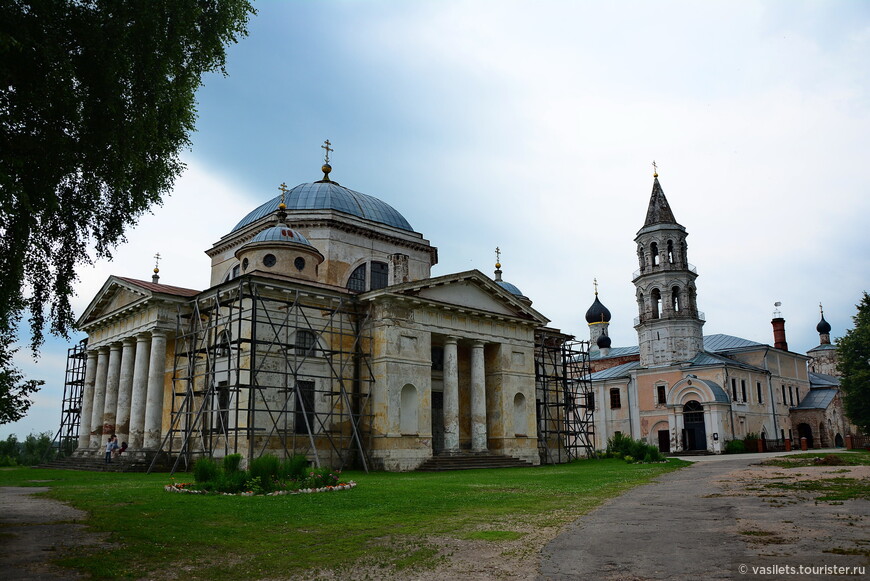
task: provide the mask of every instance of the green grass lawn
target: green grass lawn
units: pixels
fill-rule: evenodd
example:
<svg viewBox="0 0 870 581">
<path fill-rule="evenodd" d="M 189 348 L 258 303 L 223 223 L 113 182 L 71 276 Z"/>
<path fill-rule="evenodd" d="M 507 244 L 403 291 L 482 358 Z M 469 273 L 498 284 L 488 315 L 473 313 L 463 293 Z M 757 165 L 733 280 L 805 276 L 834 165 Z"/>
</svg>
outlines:
<svg viewBox="0 0 870 581">
<path fill-rule="evenodd" d="M 435 566 L 437 551 L 426 537 L 494 540 L 519 537 L 522 533 L 510 530 L 510 521 L 552 526 L 570 522 L 607 499 L 689 463 L 671 459 L 667 464 L 629 465 L 620 460 L 588 460 L 565 465 L 531 468 L 461 471 L 441 473 L 378 473 L 344 472 L 342 480 L 355 480 L 359 486 L 349 491 L 300 495 L 246 497 L 165 493 L 162 486 L 171 482 L 168 474 L 127 474 L 28 469 L 0 469 L 0 486 L 51 486 L 50 496 L 89 512 L 88 524 L 93 530 L 111 532 L 112 540 L 123 545 L 123 558 L 109 560 L 100 552 L 80 552 L 59 562 L 102 578 L 134 578 L 163 576 L 173 569 L 183 571 L 180 578 L 219 580 L 285 577 L 320 569 L 346 570 L 359 562 L 394 568 Z M 175 481 L 192 481 L 190 474 L 175 474 Z"/>
</svg>

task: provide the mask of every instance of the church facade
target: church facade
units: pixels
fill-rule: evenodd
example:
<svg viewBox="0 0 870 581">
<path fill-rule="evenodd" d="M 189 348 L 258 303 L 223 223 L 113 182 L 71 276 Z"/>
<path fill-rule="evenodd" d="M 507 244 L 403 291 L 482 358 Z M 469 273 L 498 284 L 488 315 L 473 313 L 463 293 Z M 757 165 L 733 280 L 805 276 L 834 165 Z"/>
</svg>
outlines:
<svg viewBox="0 0 870 581">
<path fill-rule="evenodd" d="M 563 351 L 573 338 L 547 326 L 548 321 L 514 285 L 502 280 L 499 263 L 494 280 L 477 270 L 433 277 L 430 270 L 438 261 L 438 251 L 389 204 L 333 182 L 327 156 L 322 180 L 287 189 L 252 211 L 206 252 L 211 260 L 210 287 L 203 291 L 162 284 L 156 267 L 151 282 L 112 275 L 78 321 L 87 336 L 87 362 L 82 393 L 77 455 L 97 455 L 109 434 L 116 433 L 136 454 L 164 453 L 189 463 L 199 457 L 241 453 L 248 459 L 270 452 L 284 457 L 302 452 L 319 464 L 393 470 L 413 470 L 434 456 L 494 455 L 533 464 L 571 459 L 590 450 L 586 437 L 561 438 L 567 405 L 564 395 L 568 379 L 546 371 L 564 367 Z"/>
<path fill-rule="evenodd" d="M 698 310 L 695 282 L 699 272 L 688 260 L 687 231 L 674 217 L 656 174 L 645 221 L 635 238 L 639 268 L 633 275 L 638 308 L 635 325 L 638 335 L 638 346 L 613 348 L 606 331 L 612 315 L 596 296 L 586 315 L 592 345 L 591 374 L 596 410 L 596 430 L 598 448 L 617 432 L 643 440 L 665 452 L 723 452 L 727 441 L 754 437 L 771 446 L 783 445 L 786 440 L 800 447 L 800 438 L 807 438 L 809 447 L 841 445 L 850 428 L 844 417 L 835 376 L 814 373 L 813 368 L 832 373 L 829 327 L 822 316 L 819 329 L 823 343 L 807 356 L 788 350 L 784 320 L 776 312 L 772 321 L 775 344 L 770 345 L 723 334 L 703 336 L 704 314 Z"/>
</svg>

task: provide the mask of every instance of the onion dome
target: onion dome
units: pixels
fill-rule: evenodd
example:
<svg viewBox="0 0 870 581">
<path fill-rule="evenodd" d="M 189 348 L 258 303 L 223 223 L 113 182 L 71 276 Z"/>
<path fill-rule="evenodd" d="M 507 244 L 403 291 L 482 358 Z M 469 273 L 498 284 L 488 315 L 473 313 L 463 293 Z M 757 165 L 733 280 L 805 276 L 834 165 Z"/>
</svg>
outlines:
<svg viewBox="0 0 870 581">
<path fill-rule="evenodd" d="M 599 323 L 608 323 L 611 319 L 611 312 L 599 301 L 597 291 L 595 294 L 595 299 L 593 303 L 587 311 L 585 317 L 588 324 Z"/>
<path fill-rule="evenodd" d="M 599 349 L 609 349 L 611 346 L 611 338 L 605 334 L 602 333 L 597 339 L 596 343 Z"/>
<path fill-rule="evenodd" d="M 819 334 L 829 334 L 831 330 L 831 326 L 825 319 L 822 310 L 821 316 L 821 320 L 817 325 L 816 329 Z"/>
</svg>

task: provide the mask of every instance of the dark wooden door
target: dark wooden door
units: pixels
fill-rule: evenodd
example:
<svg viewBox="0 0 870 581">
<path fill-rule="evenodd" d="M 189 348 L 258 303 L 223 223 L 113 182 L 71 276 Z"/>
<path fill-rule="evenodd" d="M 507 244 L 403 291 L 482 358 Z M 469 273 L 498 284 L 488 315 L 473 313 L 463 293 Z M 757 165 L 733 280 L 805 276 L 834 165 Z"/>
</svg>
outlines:
<svg viewBox="0 0 870 581">
<path fill-rule="evenodd" d="M 658 447 L 660 452 L 665 453 L 670 453 L 670 430 L 658 430 Z"/>
<path fill-rule="evenodd" d="M 438 392 L 432 391 L 431 414 L 432 434 L 433 438 L 432 443 L 433 453 L 438 453 L 444 450 L 444 425 L 443 402 L 443 392 Z"/>
</svg>

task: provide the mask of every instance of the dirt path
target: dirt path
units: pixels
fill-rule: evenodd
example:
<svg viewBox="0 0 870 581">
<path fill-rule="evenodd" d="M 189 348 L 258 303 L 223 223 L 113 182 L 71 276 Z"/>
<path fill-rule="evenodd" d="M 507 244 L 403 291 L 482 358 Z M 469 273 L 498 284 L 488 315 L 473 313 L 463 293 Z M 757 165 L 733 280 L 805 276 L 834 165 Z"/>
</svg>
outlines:
<svg viewBox="0 0 870 581">
<path fill-rule="evenodd" d="M 542 579 L 561 580 L 585 578 L 630 581 L 653 579 L 758 579 L 791 578 L 782 573 L 772 576 L 752 573 L 755 566 L 865 566 L 870 573 L 870 504 L 867 500 L 818 501 L 820 493 L 792 487 L 796 481 L 841 478 L 855 479 L 859 486 L 870 487 L 870 467 L 816 467 L 783 469 L 756 465 L 758 458 L 746 458 L 702 463 L 663 476 L 655 483 L 632 490 L 588 514 L 548 544 L 543 551 L 540 572 Z M 793 575 L 797 579 L 831 579 L 833 575 Z M 868 578 L 864 576 L 837 575 L 844 579 Z"/>
<path fill-rule="evenodd" d="M 55 500 L 33 495 L 50 490 L 46 487 L 0 487 L 0 578 L 10 581 L 60 581 L 85 579 L 86 577 L 74 571 L 53 565 L 48 562 L 77 547 L 95 547 L 103 542 L 103 536 L 88 532 L 81 522 L 87 514 Z"/>
</svg>

